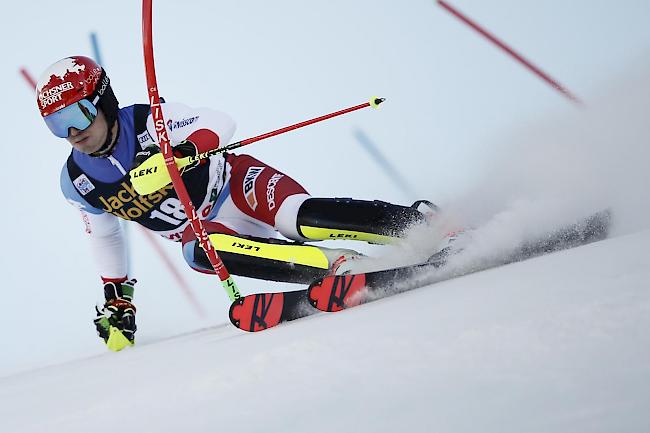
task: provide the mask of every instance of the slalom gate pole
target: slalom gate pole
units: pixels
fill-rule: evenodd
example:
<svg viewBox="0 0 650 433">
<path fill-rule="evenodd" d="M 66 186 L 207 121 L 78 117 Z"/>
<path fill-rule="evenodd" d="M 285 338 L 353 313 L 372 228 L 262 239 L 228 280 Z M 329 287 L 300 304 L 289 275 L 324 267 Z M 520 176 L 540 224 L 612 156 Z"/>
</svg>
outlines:
<svg viewBox="0 0 650 433">
<path fill-rule="evenodd" d="M 32 89 L 36 89 L 37 84 L 35 80 L 29 72 L 25 67 L 21 67 L 19 70 L 21 75 Z"/>
<path fill-rule="evenodd" d="M 143 0 L 142 30 L 143 34 L 143 46 L 145 65 L 146 79 L 152 115 L 160 147 L 165 159 L 165 163 L 171 177 L 173 186 L 180 200 L 201 248 L 204 250 L 215 272 L 219 277 L 226 292 L 231 301 L 241 298 L 239 290 L 222 261 L 217 254 L 203 226 L 193 205 L 175 162 L 162 111 L 160 105 L 160 98 L 157 86 L 153 51 L 152 30 L 152 0 Z"/>
<path fill-rule="evenodd" d="M 90 38 L 92 47 L 96 62 L 100 65 L 103 66 L 103 64 L 101 54 L 99 47 L 98 37 L 96 32 L 91 32 L 90 34 Z"/>
<path fill-rule="evenodd" d="M 381 151 L 377 145 L 366 135 L 364 131 L 359 128 L 356 128 L 353 133 L 354 137 L 382 169 L 383 173 L 390 178 L 397 187 L 401 189 L 403 193 L 415 200 L 419 197 L 416 191 L 405 178 Z"/>
<path fill-rule="evenodd" d="M 149 230 L 141 226 L 138 227 L 142 227 L 142 233 L 148 240 L 160 257 L 178 284 L 189 303 L 190 303 L 199 317 L 204 318 L 206 317 L 206 312 L 196 298 L 191 287 L 187 282 L 180 271 L 176 267 L 156 238 Z"/>
<path fill-rule="evenodd" d="M 552 87 L 561 93 L 566 97 L 577 104 L 582 105 L 582 101 L 542 70 L 531 62 L 515 51 L 515 50 L 480 26 L 444 0 L 437 0 L 437 3 L 443 8 L 483 36 L 495 45 L 504 51 Z"/>
</svg>

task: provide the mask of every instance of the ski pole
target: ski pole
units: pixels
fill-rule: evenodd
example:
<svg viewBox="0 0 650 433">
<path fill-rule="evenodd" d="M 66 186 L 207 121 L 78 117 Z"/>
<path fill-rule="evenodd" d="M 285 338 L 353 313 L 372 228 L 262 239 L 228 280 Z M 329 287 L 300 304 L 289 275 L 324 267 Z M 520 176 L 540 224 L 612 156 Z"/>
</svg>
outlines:
<svg viewBox="0 0 650 433">
<path fill-rule="evenodd" d="M 239 290 L 222 261 L 217 254 L 203 226 L 193 205 L 175 162 L 170 141 L 168 137 L 164 118 L 160 104 L 160 99 L 157 87 L 153 50 L 152 33 L 152 0 L 143 0 L 143 15 L 142 20 L 143 46 L 145 65 L 146 79 L 152 115 L 158 139 L 173 186 L 184 208 L 185 213 L 195 234 L 200 246 L 205 252 L 215 272 L 218 276 L 231 301 L 241 298 Z"/>
<path fill-rule="evenodd" d="M 371 106 L 377 108 L 379 104 L 385 101 L 385 98 L 372 97 L 368 102 L 344 109 L 312 119 L 305 121 L 250 138 L 233 143 L 225 147 L 194 156 L 190 157 L 190 164 L 204 158 L 202 155 L 212 152 L 218 153 L 228 151 L 245 146 L 252 143 L 259 141 L 297 129 L 354 111 Z"/>
<path fill-rule="evenodd" d="M 369 107 L 377 108 L 381 103 L 385 101 L 385 98 L 373 97 L 367 102 L 285 127 L 263 134 L 236 142 L 220 148 L 214 149 L 192 156 L 176 159 L 176 168 L 181 169 L 203 159 L 225 152 L 229 151 L 278 135 L 354 111 Z M 170 178 L 166 170 L 162 170 L 161 167 L 165 158 L 160 154 L 155 154 L 130 172 L 131 178 L 134 188 L 140 195 L 144 195 L 152 193 L 169 184 Z"/>
</svg>

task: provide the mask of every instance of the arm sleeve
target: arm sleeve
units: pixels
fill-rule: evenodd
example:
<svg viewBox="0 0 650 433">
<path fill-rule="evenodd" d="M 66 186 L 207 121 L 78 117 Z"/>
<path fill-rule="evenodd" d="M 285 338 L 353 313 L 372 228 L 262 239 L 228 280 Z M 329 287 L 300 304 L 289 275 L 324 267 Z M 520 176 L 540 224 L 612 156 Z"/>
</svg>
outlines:
<svg viewBox="0 0 650 433">
<path fill-rule="evenodd" d="M 126 241 L 123 230 L 118 218 L 113 215 L 107 213 L 99 214 L 90 214 L 81 210 L 82 216 L 86 225 L 86 233 L 88 234 L 92 253 L 100 275 L 103 281 L 123 281 L 127 276 L 128 270 Z"/>
<path fill-rule="evenodd" d="M 100 275 L 104 281 L 121 281 L 127 277 L 127 257 L 126 244 L 122 228 L 117 217 L 91 206 L 75 188 L 68 174 L 66 167 L 64 166 L 61 175 L 61 187 L 63 194 L 67 201 L 79 210 L 85 226 L 85 232 L 89 235 L 91 250 Z"/>
<path fill-rule="evenodd" d="M 206 108 L 194 108 L 178 103 L 163 103 L 161 106 L 172 144 L 175 145 L 185 140 L 192 141 L 200 153 L 226 145 L 230 142 L 234 134 L 236 127 L 235 123 L 230 116 L 222 112 Z M 157 139 L 152 117 L 150 114 L 147 120 L 147 129 L 150 136 Z"/>
</svg>

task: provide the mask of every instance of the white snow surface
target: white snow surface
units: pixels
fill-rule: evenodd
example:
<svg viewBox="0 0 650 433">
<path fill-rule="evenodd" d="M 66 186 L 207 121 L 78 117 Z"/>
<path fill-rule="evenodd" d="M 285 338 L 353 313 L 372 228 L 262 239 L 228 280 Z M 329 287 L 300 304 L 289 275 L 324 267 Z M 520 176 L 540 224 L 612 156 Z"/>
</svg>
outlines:
<svg viewBox="0 0 650 433">
<path fill-rule="evenodd" d="M 122 105 L 147 101 L 141 55 L 140 2 L 85 2 L 82 22 L 69 26 L 71 11 L 80 9 L 78 0 L 61 0 L 46 13 L 34 14 L 34 2 L 11 3 L 0 30 L 11 49 L 4 50 L 6 67 L 0 70 L 7 102 L 0 106 L 8 149 L 30 149 L 25 163 L 7 163 L 2 172 L 5 212 L 0 213 L 3 236 L 0 265 L 3 287 L 1 323 L 3 350 L 0 360 L 0 433 L 39 432 L 325 432 L 650 432 L 650 346 L 649 326 L 650 157 L 650 31 L 647 2 L 454 0 L 453 4 L 511 44 L 582 98 L 586 105 L 575 106 L 431 2 L 397 2 L 386 0 L 332 1 L 316 9 L 306 2 L 253 0 L 246 2 L 155 2 L 154 32 L 159 83 L 167 99 L 225 110 L 238 120 L 237 141 L 356 103 L 375 93 L 388 99 L 378 112 L 362 111 L 264 142 L 246 151 L 293 176 L 316 196 L 347 196 L 411 204 L 360 148 L 351 131 L 362 128 L 418 189 L 418 194 L 444 207 L 450 225 L 479 227 L 468 254 L 499 256 L 521 241 L 596 209 L 612 208 L 616 219 L 610 240 L 463 277 L 381 300 L 342 313 L 317 315 L 257 334 L 246 334 L 226 324 L 228 302 L 214 277 L 184 272 L 207 316 L 199 318 L 137 230 L 130 230 L 139 327 L 136 348 L 108 354 L 92 328 L 93 304 L 103 296 L 77 212 L 61 198 L 57 179 L 70 147 L 54 138 L 39 119 L 33 93 L 13 68 L 23 64 L 37 76 L 53 61 L 74 54 L 90 55 L 86 31 L 97 30 L 111 79 Z M 414 262 L 436 241 L 430 232 L 414 232 L 405 245 L 389 249 L 361 246 L 361 251 L 380 256 L 380 263 Z M 237 277 L 242 292 L 294 288 Z M 178 244 L 163 246 L 183 268 Z"/>
<path fill-rule="evenodd" d="M 646 252 L 650 231 L 646 230 L 425 287 L 339 313 L 324 313 L 252 335 L 226 325 L 140 345 L 117 354 L 111 353 L 48 367 L 0 379 L 0 430 L 4 432 L 114 432 L 117 424 L 139 432 L 259 432 L 343 432 L 637 432 L 650 431 L 650 418 L 647 409 L 650 398 L 650 295 L 650 258 Z"/>
</svg>

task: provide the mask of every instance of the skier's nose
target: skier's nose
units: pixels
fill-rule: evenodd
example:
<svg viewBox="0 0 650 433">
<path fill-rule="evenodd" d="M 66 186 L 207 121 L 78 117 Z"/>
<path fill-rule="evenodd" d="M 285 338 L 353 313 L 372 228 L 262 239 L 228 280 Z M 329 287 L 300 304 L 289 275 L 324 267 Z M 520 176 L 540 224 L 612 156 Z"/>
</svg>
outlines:
<svg viewBox="0 0 650 433">
<path fill-rule="evenodd" d="M 70 127 L 69 130 L 69 136 L 71 136 L 73 137 L 79 134 L 80 130 L 76 129 L 78 128 Z"/>
</svg>

